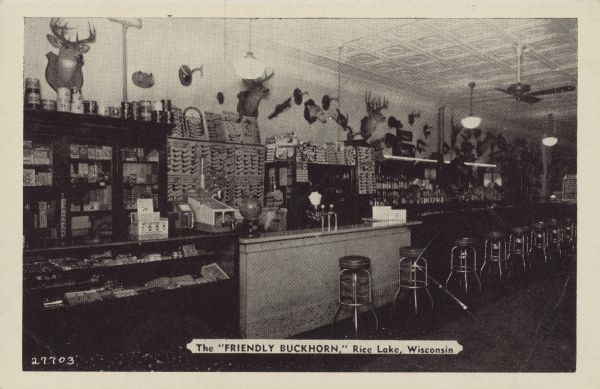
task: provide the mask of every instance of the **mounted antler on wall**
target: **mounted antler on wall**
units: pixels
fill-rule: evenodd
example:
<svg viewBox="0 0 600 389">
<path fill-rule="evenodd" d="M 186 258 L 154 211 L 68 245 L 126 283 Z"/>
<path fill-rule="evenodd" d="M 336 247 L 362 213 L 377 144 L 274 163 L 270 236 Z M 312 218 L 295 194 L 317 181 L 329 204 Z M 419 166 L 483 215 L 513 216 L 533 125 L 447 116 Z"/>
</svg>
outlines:
<svg viewBox="0 0 600 389">
<path fill-rule="evenodd" d="M 262 99 L 268 96 L 270 92 L 269 88 L 266 88 L 263 84 L 274 76 L 274 71 L 267 75 L 266 70 L 263 76 L 255 80 L 243 80 L 246 90 L 240 92 L 237 96 L 238 100 L 237 111 L 239 114 L 238 122 L 240 122 L 243 116 L 256 117 L 258 116 L 258 108 Z"/>
<path fill-rule="evenodd" d="M 368 116 L 365 116 L 361 121 L 361 126 L 360 131 L 363 139 L 366 140 L 373 134 L 378 124 L 385 121 L 386 117 L 380 111 L 388 107 L 388 102 L 387 98 L 376 97 L 376 99 L 371 96 L 370 90 L 365 96 L 366 107 Z"/>
<path fill-rule="evenodd" d="M 95 42 L 96 36 L 96 29 L 88 24 L 89 34 L 87 39 L 80 39 L 77 32 L 75 41 L 71 41 L 66 37 L 66 32 L 71 29 L 67 23 L 61 24 L 61 18 L 52 18 L 50 22 L 50 28 L 53 35 L 48 34 L 47 38 L 52 45 L 59 49 L 58 55 L 53 52 L 48 52 L 46 55 L 48 59 L 45 75 L 47 82 L 55 91 L 61 87 L 74 88 L 81 89 L 83 85 L 83 78 L 82 67 L 84 63 L 83 56 L 91 47 L 87 44 Z"/>
</svg>

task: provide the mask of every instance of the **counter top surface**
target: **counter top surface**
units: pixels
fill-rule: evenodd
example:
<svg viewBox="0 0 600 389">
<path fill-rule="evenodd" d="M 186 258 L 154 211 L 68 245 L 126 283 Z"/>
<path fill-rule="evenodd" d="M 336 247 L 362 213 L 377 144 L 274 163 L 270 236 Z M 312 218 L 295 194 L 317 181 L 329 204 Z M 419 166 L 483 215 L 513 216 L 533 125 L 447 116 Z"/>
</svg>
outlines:
<svg viewBox="0 0 600 389">
<path fill-rule="evenodd" d="M 422 221 L 409 221 L 405 222 L 387 221 L 376 221 L 370 220 L 360 224 L 338 226 L 337 230 L 324 231 L 319 228 L 294 230 L 278 232 L 271 232 L 263 233 L 260 237 L 252 238 L 240 238 L 240 244 L 251 244 L 294 239 L 335 235 L 366 231 L 402 227 L 407 227 L 422 224 Z"/>
</svg>

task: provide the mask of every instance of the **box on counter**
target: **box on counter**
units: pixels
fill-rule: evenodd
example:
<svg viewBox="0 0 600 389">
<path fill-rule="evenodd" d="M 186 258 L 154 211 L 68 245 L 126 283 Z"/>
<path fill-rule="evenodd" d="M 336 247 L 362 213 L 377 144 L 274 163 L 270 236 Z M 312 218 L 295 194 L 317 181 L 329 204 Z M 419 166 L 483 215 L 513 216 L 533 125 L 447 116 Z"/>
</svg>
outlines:
<svg viewBox="0 0 600 389">
<path fill-rule="evenodd" d="M 406 222 L 406 209 L 393 209 L 389 206 L 372 206 L 372 219 L 379 221 L 387 221 Z"/>
</svg>

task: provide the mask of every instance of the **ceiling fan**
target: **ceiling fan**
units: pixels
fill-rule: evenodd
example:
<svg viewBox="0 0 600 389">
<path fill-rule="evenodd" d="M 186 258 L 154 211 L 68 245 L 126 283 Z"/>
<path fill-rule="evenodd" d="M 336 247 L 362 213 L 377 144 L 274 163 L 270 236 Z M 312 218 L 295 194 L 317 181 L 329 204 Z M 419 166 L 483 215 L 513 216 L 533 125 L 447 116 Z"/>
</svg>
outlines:
<svg viewBox="0 0 600 389">
<path fill-rule="evenodd" d="M 531 85 L 521 83 L 521 59 L 525 46 L 516 45 L 517 65 L 517 82 L 508 86 L 506 89 L 494 88 L 497 90 L 509 94 L 519 102 L 521 101 L 533 104 L 542 100 L 536 96 L 572 91 L 575 91 L 575 86 L 568 85 L 542 90 L 535 91 L 531 92 Z"/>
</svg>

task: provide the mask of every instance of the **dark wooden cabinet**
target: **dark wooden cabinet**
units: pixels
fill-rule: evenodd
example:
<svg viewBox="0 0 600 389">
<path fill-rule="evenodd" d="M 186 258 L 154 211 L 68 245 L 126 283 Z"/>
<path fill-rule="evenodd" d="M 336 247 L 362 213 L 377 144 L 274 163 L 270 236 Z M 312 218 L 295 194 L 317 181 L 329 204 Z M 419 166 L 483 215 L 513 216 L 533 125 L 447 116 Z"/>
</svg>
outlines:
<svg viewBox="0 0 600 389">
<path fill-rule="evenodd" d="M 26 248 L 47 247 L 78 243 L 94 243 L 126 238 L 128 233 L 129 216 L 134 207 L 136 198 L 155 198 L 155 210 L 167 217 L 167 177 L 166 140 L 172 125 L 70 113 L 24 110 L 24 243 Z M 45 151 L 49 154 L 49 162 L 43 158 Z M 36 153 L 42 156 L 36 160 Z"/>
</svg>

